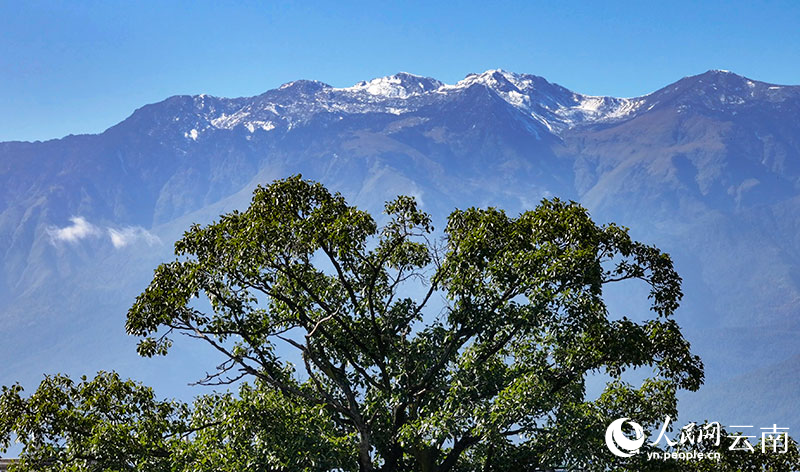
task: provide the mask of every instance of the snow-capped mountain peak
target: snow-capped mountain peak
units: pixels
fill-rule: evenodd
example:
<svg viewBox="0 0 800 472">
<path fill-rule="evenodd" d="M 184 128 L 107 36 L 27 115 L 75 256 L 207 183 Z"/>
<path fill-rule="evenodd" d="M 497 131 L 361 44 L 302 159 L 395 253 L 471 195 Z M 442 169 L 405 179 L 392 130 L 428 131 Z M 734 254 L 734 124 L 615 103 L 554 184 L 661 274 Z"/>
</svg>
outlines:
<svg viewBox="0 0 800 472">
<path fill-rule="evenodd" d="M 502 69 L 492 69 L 479 74 L 469 74 L 454 85 L 446 86 L 442 89 L 451 91 L 468 88 L 477 85 L 482 85 L 494 91 L 508 103 L 554 132 L 585 123 L 614 121 L 625 118 L 635 111 L 641 104 L 641 99 L 623 99 L 599 96 L 589 96 L 576 93 L 556 84 L 551 83 L 539 76 L 509 72 Z"/>
<path fill-rule="evenodd" d="M 393 75 L 360 82 L 351 87 L 335 90 L 356 93 L 365 93 L 376 96 L 388 98 L 406 98 L 439 89 L 443 84 L 438 80 L 404 72 Z"/>
<path fill-rule="evenodd" d="M 508 91 L 512 89 L 519 91 L 527 87 L 519 81 L 520 76 L 500 69 L 491 69 L 479 74 L 469 74 L 463 79 L 454 85 L 453 88 L 465 88 L 477 84 L 481 84 L 500 91 Z"/>
<path fill-rule="evenodd" d="M 289 82 L 284 84 L 279 87 L 279 90 L 296 90 L 304 93 L 308 93 L 312 94 L 321 90 L 328 89 L 332 87 L 324 82 L 302 79 Z"/>
</svg>

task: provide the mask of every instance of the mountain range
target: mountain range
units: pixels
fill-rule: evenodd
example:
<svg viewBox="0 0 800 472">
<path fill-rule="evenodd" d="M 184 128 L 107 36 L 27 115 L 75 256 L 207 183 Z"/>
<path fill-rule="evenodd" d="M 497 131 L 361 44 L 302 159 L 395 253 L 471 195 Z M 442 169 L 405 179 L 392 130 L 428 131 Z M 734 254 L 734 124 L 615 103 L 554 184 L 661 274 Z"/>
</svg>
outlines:
<svg viewBox="0 0 800 472">
<path fill-rule="evenodd" d="M 96 370 L 113 368 L 151 384 L 163 395 L 185 396 L 194 391 L 184 386 L 212 368 L 215 356 L 188 342 L 164 360 L 139 360 L 123 329 L 125 313 L 160 261 L 171 259 L 171 245 L 191 223 L 209 223 L 227 210 L 246 207 L 254 186 L 297 173 L 322 182 L 375 214 L 396 194 L 414 195 L 440 226 L 455 207 L 495 205 L 513 213 L 534 207 L 541 198 L 556 196 L 581 202 L 598 222 L 615 222 L 630 227 L 633 236 L 671 253 L 683 278 L 685 297 L 677 318 L 707 368 L 705 388 L 681 398 L 681 418 L 717 420 L 730 423 L 800 427 L 800 383 L 797 379 L 800 321 L 800 86 L 773 85 L 719 70 L 685 78 L 642 97 L 620 98 L 582 95 L 534 75 L 492 70 L 450 84 L 404 72 L 338 89 L 318 81 L 298 80 L 253 97 L 175 96 L 136 110 L 129 118 L 99 134 L 74 136 L 42 142 L 3 142 L 0 151 L 0 385 L 19 381 L 32 389 L 45 373 L 93 374 Z M 645 317 L 644 286 L 608 292 L 613 316 Z"/>
</svg>

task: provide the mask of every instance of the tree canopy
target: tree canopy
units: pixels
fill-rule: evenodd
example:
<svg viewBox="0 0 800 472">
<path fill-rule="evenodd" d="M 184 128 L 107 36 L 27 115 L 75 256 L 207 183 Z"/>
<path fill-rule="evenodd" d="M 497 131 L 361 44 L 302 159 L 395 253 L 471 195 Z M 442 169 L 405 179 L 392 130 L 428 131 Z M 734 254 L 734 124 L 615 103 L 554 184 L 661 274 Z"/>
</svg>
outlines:
<svg viewBox="0 0 800 472">
<path fill-rule="evenodd" d="M 414 198 L 400 197 L 386 204 L 387 223 L 379 226 L 371 215 L 348 204 L 343 197 L 298 176 L 256 190 L 249 210 L 227 214 L 211 226 L 193 226 L 175 246 L 180 259 L 160 266 L 149 286 L 128 313 L 127 332 L 143 337 L 138 350 L 143 355 L 165 354 L 170 346 L 170 333 L 181 332 L 206 341 L 226 357 L 226 364 L 206 381 L 232 381 L 248 375 L 301 408 L 323 407 L 341 438 L 354 437 L 359 469 L 442 471 L 474 468 L 510 457 L 532 466 L 597 461 L 599 435 L 590 434 L 617 407 L 653 412 L 652 421 L 675 409 L 675 389 L 697 389 L 702 381 L 702 366 L 671 317 L 681 298 L 680 280 L 667 253 L 632 240 L 625 229 L 613 224 L 598 226 L 578 204 L 552 199 L 514 218 L 495 208 L 456 210 L 448 218 L 442 241 L 435 238 L 430 216 L 420 210 Z M 611 320 L 602 296 L 604 285 L 636 278 L 649 284 L 653 319 L 639 323 L 624 318 Z M 614 377 L 635 367 L 653 367 L 653 376 L 637 388 L 618 380 L 597 401 L 585 400 L 586 374 L 603 371 Z M 281 353 L 280 344 L 299 350 L 304 365 L 294 366 Z M 194 298 L 208 297 L 209 309 L 203 310 Z M 408 295 L 422 285 L 425 292 L 416 297 Z M 434 310 L 427 310 L 434 300 L 444 302 Z"/>
<path fill-rule="evenodd" d="M 105 376 L 136 397 L 126 403 L 149 402 L 146 410 L 128 409 L 120 423 L 141 428 L 131 435 L 142 440 L 125 451 L 158 463 L 158 450 L 169 450 L 173 470 L 181 470 L 177 464 L 191 464 L 191 470 L 512 471 L 560 467 L 600 470 L 620 462 L 603 445 L 604 428 L 616 417 L 633 417 L 648 430 L 675 413 L 678 389 L 697 390 L 703 381 L 703 368 L 672 317 L 682 297 L 681 281 L 669 256 L 655 247 L 632 240 L 624 226 L 595 224 L 581 205 L 552 198 L 514 217 L 497 208 L 453 210 L 441 234 L 434 232 L 431 216 L 422 211 L 414 199 L 402 196 L 386 204 L 382 223 L 321 185 L 295 176 L 256 189 L 249 209 L 224 215 L 211 225 L 193 225 L 175 245 L 177 260 L 158 266 L 152 281 L 128 312 L 127 333 L 141 337 L 137 352 L 145 356 L 167 354 L 178 332 L 208 343 L 222 355 L 225 362 L 202 382 L 216 386 L 243 381 L 238 394 L 218 393 L 199 397 L 194 406 L 154 402 L 148 389 Z M 609 313 L 603 295 L 606 285 L 637 280 L 648 285 L 651 314 L 642 322 Z M 32 411 L 32 400 L 23 400 L 17 387 L 4 392 L 0 407 Z M 612 379 L 598 398 L 586 396 L 587 378 L 602 374 Z M 623 373 L 633 368 L 649 374 L 638 386 L 625 381 Z M 34 438 L 34 430 L 4 423 L 0 433 L 13 430 Z M 74 388 L 69 381 L 55 377 L 58 388 Z M 38 461 L 59 455 L 43 448 Z M 46 439 L 67 430 L 41 431 Z M 115 453 L 98 450 L 95 462 Z M 111 462 L 108 470 L 130 470 Z M 152 409 L 161 420 L 148 423 Z"/>
</svg>

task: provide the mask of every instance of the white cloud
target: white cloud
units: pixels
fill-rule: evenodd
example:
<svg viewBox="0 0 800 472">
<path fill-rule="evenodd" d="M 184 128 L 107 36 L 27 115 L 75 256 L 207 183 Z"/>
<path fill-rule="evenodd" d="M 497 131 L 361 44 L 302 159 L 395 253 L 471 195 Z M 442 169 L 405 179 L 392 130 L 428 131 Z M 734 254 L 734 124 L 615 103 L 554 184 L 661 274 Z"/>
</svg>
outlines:
<svg viewBox="0 0 800 472">
<path fill-rule="evenodd" d="M 160 239 L 142 227 L 136 226 L 130 226 L 119 229 L 107 228 L 107 232 L 114 247 L 118 249 L 129 245 L 138 241 L 142 241 L 151 246 L 161 243 Z"/>
<path fill-rule="evenodd" d="M 68 226 L 61 228 L 53 226 L 47 228 L 47 231 L 50 236 L 53 243 L 60 241 L 65 241 L 71 243 L 75 243 L 82 239 L 92 236 L 98 236 L 101 232 L 97 227 L 88 222 L 82 217 L 70 217 L 72 224 Z"/>
<path fill-rule="evenodd" d="M 160 245 L 161 241 L 158 237 L 140 226 L 129 226 L 120 228 L 104 227 L 99 227 L 90 223 L 84 217 L 76 216 L 70 218 L 71 224 L 64 227 L 50 226 L 46 230 L 51 239 L 51 243 L 55 245 L 61 242 L 76 243 L 84 239 L 91 237 L 97 238 L 107 234 L 112 244 L 117 250 L 138 242 L 144 242 L 149 246 Z"/>
</svg>

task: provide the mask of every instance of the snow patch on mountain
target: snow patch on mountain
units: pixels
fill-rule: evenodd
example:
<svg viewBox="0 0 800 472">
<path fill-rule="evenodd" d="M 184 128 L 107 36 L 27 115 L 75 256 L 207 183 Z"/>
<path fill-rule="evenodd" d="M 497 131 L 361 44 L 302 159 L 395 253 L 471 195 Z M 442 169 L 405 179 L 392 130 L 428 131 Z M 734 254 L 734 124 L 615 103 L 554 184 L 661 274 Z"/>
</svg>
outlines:
<svg viewBox="0 0 800 472">
<path fill-rule="evenodd" d="M 570 106 L 563 106 L 554 111 L 555 115 L 559 117 L 562 122 L 570 126 L 583 123 L 601 123 L 619 121 L 631 116 L 639 110 L 646 101 L 644 98 L 635 98 L 631 99 L 596 96 L 575 95 L 576 101 L 574 105 Z"/>
<path fill-rule="evenodd" d="M 275 124 L 270 121 L 259 121 L 258 120 L 254 121 L 248 122 L 243 125 L 252 133 L 257 129 L 260 129 L 264 131 L 270 131 L 276 128 Z"/>
<path fill-rule="evenodd" d="M 231 129 L 238 125 L 243 123 L 250 114 L 250 111 L 241 110 L 231 115 L 229 115 L 223 112 L 221 115 L 211 120 L 211 125 L 217 128 L 222 129 Z"/>
</svg>

